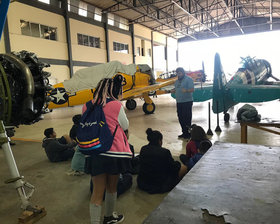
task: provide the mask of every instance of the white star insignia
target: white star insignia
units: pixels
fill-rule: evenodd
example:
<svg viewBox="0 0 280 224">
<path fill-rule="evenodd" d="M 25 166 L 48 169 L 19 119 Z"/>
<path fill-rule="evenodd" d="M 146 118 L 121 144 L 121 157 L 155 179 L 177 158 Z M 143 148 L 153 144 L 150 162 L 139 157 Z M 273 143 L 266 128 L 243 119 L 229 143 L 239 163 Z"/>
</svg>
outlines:
<svg viewBox="0 0 280 224">
<path fill-rule="evenodd" d="M 61 100 L 66 101 L 65 97 L 64 96 L 65 92 L 63 92 L 65 91 L 61 92 L 59 90 L 58 88 L 56 94 L 55 94 L 51 96 L 57 99 L 57 103 L 58 102 Z"/>
</svg>

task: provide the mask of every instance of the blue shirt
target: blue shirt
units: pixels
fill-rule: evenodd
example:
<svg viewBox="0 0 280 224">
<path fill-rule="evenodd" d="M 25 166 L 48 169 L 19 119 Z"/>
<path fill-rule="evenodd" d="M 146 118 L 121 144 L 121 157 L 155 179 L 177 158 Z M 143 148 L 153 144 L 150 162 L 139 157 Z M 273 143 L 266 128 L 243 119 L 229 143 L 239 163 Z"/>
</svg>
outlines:
<svg viewBox="0 0 280 224">
<path fill-rule="evenodd" d="M 184 93 L 182 92 L 182 88 L 189 90 L 189 89 L 193 89 L 194 87 L 193 79 L 188 76 L 185 75 L 183 79 L 181 80 L 176 80 L 175 85 L 175 92 L 177 104 L 178 103 L 190 102 L 193 101 L 193 97 L 192 93 L 188 92 Z"/>
</svg>

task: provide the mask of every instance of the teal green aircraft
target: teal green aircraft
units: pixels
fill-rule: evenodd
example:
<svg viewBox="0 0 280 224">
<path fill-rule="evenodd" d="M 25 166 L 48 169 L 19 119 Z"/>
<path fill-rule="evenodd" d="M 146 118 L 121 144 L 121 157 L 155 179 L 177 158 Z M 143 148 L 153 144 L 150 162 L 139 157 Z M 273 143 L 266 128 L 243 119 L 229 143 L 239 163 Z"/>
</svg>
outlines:
<svg viewBox="0 0 280 224">
<path fill-rule="evenodd" d="M 270 101 L 275 100 L 280 98 L 280 82 L 270 82 L 267 79 L 272 78 L 278 81 L 280 80 L 276 78 L 272 74 L 271 66 L 269 62 L 263 59 L 257 59 L 249 57 L 242 58 L 242 62 L 243 66 L 237 70 L 237 71 L 231 78 L 227 83 L 222 66 L 219 54 L 217 52 L 215 56 L 214 67 L 213 94 L 213 98 L 212 109 L 215 114 L 222 112 L 224 113 L 224 119 L 227 123 L 230 118 L 227 112 L 229 108 L 239 103 L 252 103 Z"/>
<path fill-rule="evenodd" d="M 250 57 L 242 58 L 242 65 L 227 83 L 227 81 L 222 66 L 219 54 L 216 52 L 214 63 L 214 74 L 213 83 L 199 83 L 195 82 L 195 87 L 193 97 L 194 102 L 202 102 L 212 98 L 212 111 L 217 114 L 223 112 L 224 114 L 224 121 L 228 122 L 231 116 L 227 112 L 229 108 L 239 103 L 252 103 L 270 101 L 280 98 L 280 80 L 273 76 L 270 63 L 263 59 L 257 59 Z M 268 81 L 269 78 L 277 80 L 273 82 Z M 173 98 L 176 98 L 175 94 L 171 94 Z"/>
</svg>

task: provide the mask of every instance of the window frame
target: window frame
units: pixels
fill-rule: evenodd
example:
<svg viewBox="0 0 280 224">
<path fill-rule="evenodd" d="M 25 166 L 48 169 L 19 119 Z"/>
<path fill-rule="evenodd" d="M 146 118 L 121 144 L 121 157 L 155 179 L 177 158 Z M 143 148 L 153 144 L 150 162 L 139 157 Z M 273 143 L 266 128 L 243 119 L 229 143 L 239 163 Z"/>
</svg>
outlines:
<svg viewBox="0 0 280 224">
<path fill-rule="evenodd" d="M 114 41 L 113 42 L 113 51 L 116 52 L 120 53 L 129 54 L 129 45 L 127 44 L 121 43 Z"/>
<path fill-rule="evenodd" d="M 77 34 L 77 41 L 78 45 L 90 47 L 97 48 L 101 48 L 100 39 L 99 37 L 96 37 L 84 34 L 78 33 Z M 84 41 L 85 39 L 86 36 L 88 40 L 88 44 L 86 45 Z M 80 43 L 79 39 L 79 35 L 80 36 L 82 41 Z M 93 40 L 92 42 L 92 46 L 91 43 L 91 39 Z"/>
</svg>

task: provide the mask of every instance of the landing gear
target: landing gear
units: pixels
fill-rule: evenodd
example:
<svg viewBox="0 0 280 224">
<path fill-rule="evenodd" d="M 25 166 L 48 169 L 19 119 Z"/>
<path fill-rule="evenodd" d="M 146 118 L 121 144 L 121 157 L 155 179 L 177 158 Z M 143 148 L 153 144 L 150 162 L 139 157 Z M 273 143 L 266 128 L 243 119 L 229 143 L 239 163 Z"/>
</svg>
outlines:
<svg viewBox="0 0 280 224">
<path fill-rule="evenodd" d="M 154 103 L 149 104 L 145 103 L 144 103 L 142 108 L 145 114 L 151 114 L 155 111 L 155 107 L 156 108 Z"/>
<path fill-rule="evenodd" d="M 230 114 L 229 113 L 225 113 L 224 116 L 224 120 L 225 122 L 229 122 L 230 116 Z"/>
<path fill-rule="evenodd" d="M 134 110 L 136 108 L 137 104 L 135 100 L 134 99 L 130 99 L 126 101 L 126 108 L 129 110 Z"/>
</svg>

